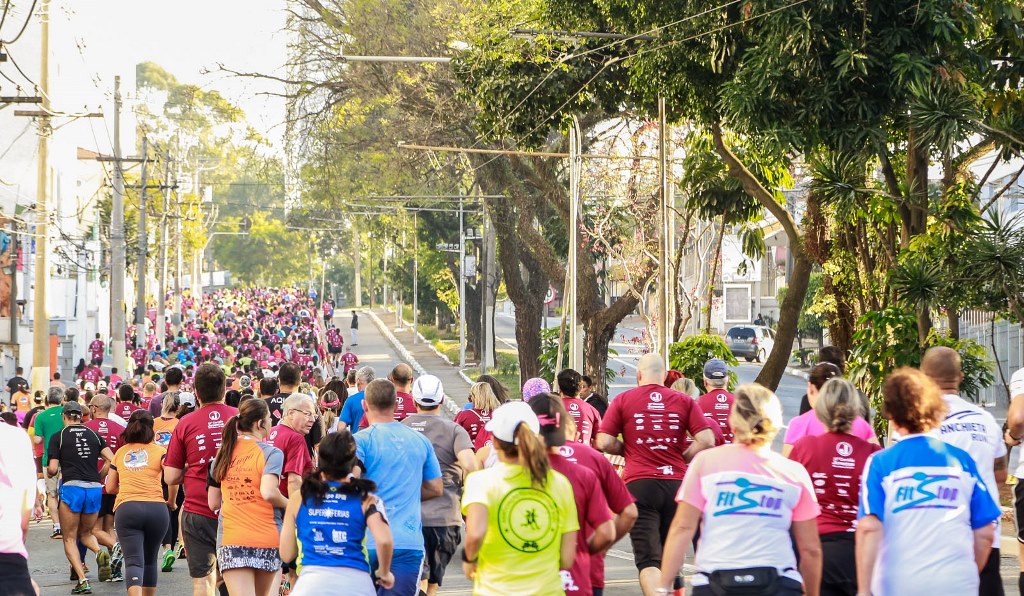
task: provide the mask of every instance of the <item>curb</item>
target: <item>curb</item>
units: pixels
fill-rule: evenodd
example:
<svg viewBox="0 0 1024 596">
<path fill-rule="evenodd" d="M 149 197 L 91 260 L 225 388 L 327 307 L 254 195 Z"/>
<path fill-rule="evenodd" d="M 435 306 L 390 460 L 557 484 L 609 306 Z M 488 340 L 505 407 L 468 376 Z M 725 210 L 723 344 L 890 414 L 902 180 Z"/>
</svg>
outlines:
<svg viewBox="0 0 1024 596">
<path fill-rule="evenodd" d="M 809 380 L 809 373 L 803 370 L 790 367 L 786 367 L 785 373 L 805 380 Z"/>
<path fill-rule="evenodd" d="M 472 386 L 476 382 L 469 377 L 454 363 L 444 354 L 437 350 L 433 343 L 425 339 L 425 337 L 420 333 L 416 331 L 416 335 L 422 343 L 439 357 L 439 358 L 450 366 L 457 369 L 456 371 L 460 377 L 468 384 Z M 411 329 L 412 325 L 405 321 L 403 316 L 402 322 Z"/>
<path fill-rule="evenodd" d="M 366 309 L 364 311 L 370 318 L 384 337 L 385 337 L 402 359 L 408 363 L 419 376 L 430 374 L 419 363 L 408 350 L 395 336 L 372 310 Z M 443 403 L 444 408 L 454 417 L 460 410 L 451 396 L 446 393 L 446 398 Z"/>
</svg>

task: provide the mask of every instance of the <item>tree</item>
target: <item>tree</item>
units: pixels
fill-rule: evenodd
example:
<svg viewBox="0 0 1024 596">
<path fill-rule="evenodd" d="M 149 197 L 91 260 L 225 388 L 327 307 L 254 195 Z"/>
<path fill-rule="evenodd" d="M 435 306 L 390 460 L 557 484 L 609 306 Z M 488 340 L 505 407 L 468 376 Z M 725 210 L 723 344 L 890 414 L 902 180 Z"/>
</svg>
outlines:
<svg viewBox="0 0 1024 596">
<path fill-rule="evenodd" d="M 283 221 L 271 219 L 266 212 L 256 211 L 250 215 L 251 224 L 249 234 L 229 243 L 214 242 L 214 254 L 218 261 L 224 264 L 228 271 L 243 284 L 282 287 L 292 285 L 301 285 L 310 278 L 311 261 L 310 240 L 307 235 L 288 229 Z M 312 264 L 315 275 L 319 276 L 319 262 Z M 227 223 L 238 224 L 238 219 L 229 219 Z"/>
</svg>

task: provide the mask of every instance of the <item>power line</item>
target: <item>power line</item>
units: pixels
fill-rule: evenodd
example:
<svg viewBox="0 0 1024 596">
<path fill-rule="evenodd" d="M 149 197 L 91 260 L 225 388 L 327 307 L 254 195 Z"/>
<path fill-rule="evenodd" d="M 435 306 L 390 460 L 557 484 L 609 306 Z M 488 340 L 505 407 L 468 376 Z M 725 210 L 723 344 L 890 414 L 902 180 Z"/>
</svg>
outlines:
<svg viewBox="0 0 1024 596">
<path fill-rule="evenodd" d="M 32 4 L 29 10 L 24 23 L 19 32 L 12 40 L 0 40 L 0 44 L 6 45 L 15 43 L 25 32 L 33 14 L 38 0 L 33 0 Z M 4 12 L 5 19 L 7 14 L 7 9 L 9 9 L 10 4 L 10 0 L 8 0 L 7 7 Z M 0 20 L 0 25 L 2 25 L 3 20 Z"/>
</svg>

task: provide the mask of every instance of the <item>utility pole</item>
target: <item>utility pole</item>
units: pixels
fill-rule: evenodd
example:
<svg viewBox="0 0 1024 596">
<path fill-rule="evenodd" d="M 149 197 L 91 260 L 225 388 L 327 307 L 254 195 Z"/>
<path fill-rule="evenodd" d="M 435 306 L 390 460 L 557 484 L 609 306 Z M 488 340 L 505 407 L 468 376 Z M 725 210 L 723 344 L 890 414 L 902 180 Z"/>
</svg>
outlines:
<svg viewBox="0 0 1024 596">
<path fill-rule="evenodd" d="M 166 155 L 164 176 L 165 183 L 161 213 L 159 249 L 159 265 L 157 297 L 156 337 L 161 348 L 165 345 L 166 325 L 166 305 L 165 301 L 166 293 L 166 281 L 168 265 L 167 258 L 167 237 L 168 233 L 167 222 L 171 188 L 170 170 L 171 154 L 168 146 Z"/>
<path fill-rule="evenodd" d="M 494 308 L 491 291 L 492 273 L 494 269 L 493 259 L 495 250 L 493 234 L 489 233 L 487 199 L 482 199 L 481 248 L 481 316 L 482 320 L 481 329 L 481 357 L 480 366 L 481 374 L 487 374 L 488 370 L 495 367 L 494 354 L 494 328 L 493 324 Z"/>
<path fill-rule="evenodd" d="M 362 308 L 361 260 L 361 250 L 360 241 L 361 231 L 357 226 L 353 226 L 354 246 L 354 304 L 356 308 Z"/>
<path fill-rule="evenodd" d="M 573 116 L 570 131 L 570 215 L 569 221 L 570 233 L 568 256 L 570 279 L 567 293 L 569 320 L 569 352 L 568 367 L 582 373 L 583 363 L 582 331 L 579 324 L 577 283 L 578 273 L 579 233 L 580 183 L 582 160 L 581 156 L 582 148 L 581 132 L 578 120 Z"/>
<path fill-rule="evenodd" d="M 464 220 L 463 199 L 460 195 L 459 202 L 459 283 L 458 289 L 459 299 L 459 366 L 460 370 L 465 368 L 466 339 L 465 335 L 466 327 L 465 323 L 466 313 L 465 304 L 466 300 L 465 291 L 465 243 Z"/>
<path fill-rule="evenodd" d="M 38 152 L 35 257 L 35 279 L 33 313 L 33 356 L 31 385 L 36 390 L 47 390 L 50 382 L 50 358 L 49 319 L 46 302 L 49 277 L 49 263 L 48 257 L 49 243 L 48 152 L 48 143 L 51 130 L 49 114 L 51 109 L 49 90 L 49 0 L 42 0 L 40 9 L 41 27 L 40 88 L 42 115 L 37 119 L 38 133 Z"/>
<path fill-rule="evenodd" d="M 412 321 L 413 341 L 414 345 L 419 343 L 418 328 L 418 213 L 414 212 L 414 249 L 413 272 L 413 306 Z"/>
<path fill-rule="evenodd" d="M 147 173 L 148 151 L 148 138 L 143 135 L 142 144 L 142 154 L 141 177 L 139 204 L 138 232 L 137 267 L 137 288 L 135 322 L 136 328 L 136 338 L 144 343 L 145 321 L 147 311 L 146 304 L 146 281 L 148 244 L 147 217 L 148 202 L 147 197 L 148 180 Z"/>
<path fill-rule="evenodd" d="M 659 206 L 660 226 L 659 249 L 659 305 L 656 349 L 661 355 L 667 367 L 668 364 L 670 335 L 669 329 L 671 309 L 670 305 L 671 297 L 670 285 L 672 281 L 669 268 L 671 250 L 670 213 L 668 198 L 669 189 L 667 157 L 667 126 L 666 105 L 664 96 L 658 97 L 659 122 L 659 175 L 660 179 Z"/>
<path fill-rule="evenodd" d="M 124 294 L 125 288 L 126 250 L 124 232 L 124 185 L 122 156 L 120 142 L 120 115 L 122 104 L 120 88 L 120 76 L 116 76 L 114 94 L 113 148 L 114 158 L 114 169 L 110 232 L 111 254 L 110 288 L 111 294 L 111 354 L 113 366 L 123 370 L 126 362 L 126 352 L 125 339 L 126 331 Z"/>
</svg>

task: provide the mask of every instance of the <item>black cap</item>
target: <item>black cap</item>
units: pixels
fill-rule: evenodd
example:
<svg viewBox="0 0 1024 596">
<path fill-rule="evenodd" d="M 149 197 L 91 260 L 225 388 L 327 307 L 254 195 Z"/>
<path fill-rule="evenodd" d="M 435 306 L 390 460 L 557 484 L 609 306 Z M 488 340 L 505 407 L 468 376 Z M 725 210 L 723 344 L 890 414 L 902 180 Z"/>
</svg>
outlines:
<svg viewBox="0 0 1024 596">
<path fill-rule="evenodd" d="M 83 410 L 80 404 L 76 401 L 71 401 L 63 404 L 62 411 L 63 415 L 73 415 L 80 416 L 83 414 Z"/>
<path fill-rule="evenodd" d="M 539 433 L 548 447 L 556 447 L 564 445 L 566 441 L 565 427 L 566 423 L 565 416 L 567 416 L 564 407 L 560 408 L 556 405 L 561 403 L 561 397 L 545 392 L 533 396 L 528 403 L 531 408 L 538 417 L 540 428 Z"/>
</svg>

